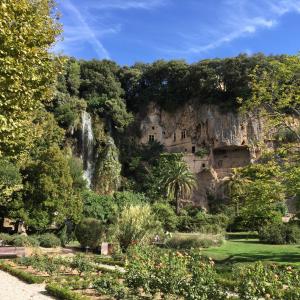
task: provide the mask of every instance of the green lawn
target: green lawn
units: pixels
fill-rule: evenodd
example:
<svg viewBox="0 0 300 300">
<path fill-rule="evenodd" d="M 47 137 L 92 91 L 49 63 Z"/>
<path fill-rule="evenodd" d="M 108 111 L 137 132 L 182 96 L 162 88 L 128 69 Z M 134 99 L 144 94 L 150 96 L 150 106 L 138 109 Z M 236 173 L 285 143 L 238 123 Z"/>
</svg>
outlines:
<svg viewBox="0 0 300 300">
<path fill-rule="evenodd" d="M 228 234 L 227 239 L 224 244 L 220 247 L 214 248 L 210 248 L 203 250 L 203 254 L 207 255 L 217 261 L 226 263 L 230 263 L 253 262 L 260 260 L 286 264 L 300 265 L 300 245 L 272 245 L 259 243 L 259 239 L 255 238 L 255 234 L 249 236 L 239 233 L 241 234 Z"/>
</svg>

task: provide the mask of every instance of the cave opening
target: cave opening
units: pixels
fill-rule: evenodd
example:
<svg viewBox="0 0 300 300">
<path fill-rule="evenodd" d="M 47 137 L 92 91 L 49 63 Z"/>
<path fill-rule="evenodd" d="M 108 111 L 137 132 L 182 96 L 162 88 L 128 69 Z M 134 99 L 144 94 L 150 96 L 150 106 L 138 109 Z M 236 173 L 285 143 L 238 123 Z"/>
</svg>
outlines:
<svg viewBox="0 0 300 300">
<path fill-rule="evenodd" d="M 244 146 L 227 146 L 225 147 L 217 148 L 213 149 L 213 167 L 216 169 L 225 169 L 230 168 L 243 167 L 249 164 L 250 162 L 250 152 L 248 147 Z"/>
</svg>

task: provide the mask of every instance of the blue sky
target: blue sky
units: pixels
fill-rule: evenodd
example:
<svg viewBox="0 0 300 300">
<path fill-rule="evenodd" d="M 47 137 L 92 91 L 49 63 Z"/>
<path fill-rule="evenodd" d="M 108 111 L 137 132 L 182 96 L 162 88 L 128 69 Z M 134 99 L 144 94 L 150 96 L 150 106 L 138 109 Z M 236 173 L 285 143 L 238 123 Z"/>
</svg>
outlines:
<svg viewBox="0 0 300 300">
<path fill-rule="evenodd" d="M 54 49 L 56 52 L 85 59 L 112 59 L 122 65 L 131 65 L 137 62 L 151 62 L 158 59 L 184 59 L 189 62 L 194 62 L 206 58 L 225 57 L 234 56 L 244 52 L 250 54 L 261 52 L 268 54 L 297 54 L 300 50 L 300 0 L 57 0 L 59 9 L 62 14 L 62 21 L 64 27 L 63 40 L 58 42 Z"/>
</svg>

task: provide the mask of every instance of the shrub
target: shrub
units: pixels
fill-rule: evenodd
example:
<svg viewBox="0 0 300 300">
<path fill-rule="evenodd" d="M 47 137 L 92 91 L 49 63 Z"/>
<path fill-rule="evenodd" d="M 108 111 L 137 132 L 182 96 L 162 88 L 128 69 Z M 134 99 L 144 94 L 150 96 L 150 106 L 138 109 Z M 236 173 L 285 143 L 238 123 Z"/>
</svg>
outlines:
<svg viewBox="0 0 300 300">
<path fill-rule="evenodd" d="M 132 191 L 123 191 L 121 192 L 116 192 L 114 195 L 114 204 L 115 202 L 118 206 L 120 210 L 121 210 L 128 206 L 134 206 L 141 205 L 146 202 L 149 201 L 145 196 L 144 194 L 131 192 Z"/>
<path fill-rule="evenodd" d="M 221 246 L 224 240 L 224 236 L 223 235 L 219 235 L 197 234 L 174 234 L 174 236 L 169 239 L 166 243 L 166 246 L 170 248 L 179 249 L 203 248 L 206 248 L 214 246 Z"/>
<path fill-rule="evenodd" d="M 39 246 L 39 242 L 37 238 L 33 236 L 29 236 L 16 234 L 14 236 L 13 234 L 8 242 L 9 245 L 12 245 L 16 247 L 21 247 L 30 246 L 35 247 Z"/>
<path fill-rule="evenodd" d="M 79 274 L 81 275 L 82 273 L 91 271 L 93 268 L 90 261 L 86 256 L 87 255 L 81 254 L 76 254 L 72 259 L 70 265 L 71 268 L 78 270 Z"/>
<path fill-rule="evenodd" d="M 137 292 L 141 289 L 152 296 L 153 300 L 155 293 L 160 292 L 163 299 L 189 299 L 187 300 L 198 299 L 204 300 L 213 299 L 226 299 L 226 295 L 220 286 L 216 283 L 217 275 L 213 263 L 202 257 L 198 251 L 192 251 L 187 255 L 179 252 L 167 251 L 153 247 L 135 247 L 129 252 L 127 270 L 125 274 L 125 283 L 131 288 Z"/>
<path fill-rule="evenodd" d="M 49 248 L 53 248 L 61 246 L 61 242 L 59 238 L 55 235 L 50 233 L 46 233 L 39 236 L 38 237 L 39 242 L 41 247 Z"/>
<path fill-rule="evenodd" d="M 103 232 L 103 228 L 101 223 L 99 220 L 91 218 L 85 218 L 77 225 L 75 231 L 75 235 L 82 247 L 89 247 L 93 249 L 99 246 L 101 239 L 101 237 Z"/>
<path fill-rule="evenodd" d="M 87 297 L 74 292 L 69 289 L 65 287 L 63 287 L 57 284 L 52 283 L 47 285 L 46 286 L 46 290 L 50 295 L 62 300 L 90 300 L 90 297 Z"/>
<path fill-rule="evenodd" d="M 118 206 L 114 200 L 113 196 L 109 195 L 98 195 L 97 193 L 90 191 L 85 191 L 83 194 L 84 204 L 83 211 L 83 215 L 88 218 L 94 218 L 100 220 L 104 224 L 110 224 L 116 221 L 118 213 Z"/>
<path fill-rule="evenodd" d="M 154 235 L 161 232 L 161 222 L 157 221 L 155 215 L 153 214 L 149 205 L 147 204 L 140 206 L 142 205 L 130 206 L 124 209 L 118 219 L 117 228 L 116 228 L 118 240 L 123 251 L 125 251 L 131 244 L 142 243 L 148 243 Z"/>
<path fill-rule="evenodd" d="M 174 231 L 176 228 L 178 222 L 178 218 L 175 212 L 169 204 L 165 203 L 155 203 L 153 206 L 153 210 L 158 219 L 162 224 L 164 230 L 167 231 Z"/>
<path fill-rule="evenodd" d="M 126 290 L 125 288 L 115 276 L 105 274 L 100 277 L 94 281 L 93 286 L 101 295 L 108 295 L 114 297 L 114 299 L 125 299 L 126 294 Z"/>
<path fill-rule="evenodd" d="M 17 261 L 20 265 L 29 266 L 33 267 L 35 270 L 48 273 L 50 275 L 52 275 L 56 273 L 59 273 L 61 266 L 66 265 L 67 265 L 67 261 L 60 257 L 51 256 L 43 255 L 32 255 L 34 256 L 24 257 L 17 260 Z"/>
<path fill-rule="evenodd" d="M 181 232 L 190 232 L 194 231 L 194 218 L 188 214 L 185 210 L 181 210 L 179 215 L 178 218 L 177 230 Z"/>
<path fill-rule="evenodd" d="M 12 236 L 6 233 L 0 233 L 0 242 L 1 240 L 3 245 L 8 245 L 10 242 L 12 238 Z"/>
<path fill-rule="evenodd" d="M 21 280 L 25 282 L 30 284 L 37 283 L 41 283 L 45 280 L 41 277 L 39 277 L 23 271 L 21 270 L 15 269 L 11 266 L 3 263 L 1 261 L 0 265 L 0 269 L 11 274 L 11 275 L 15 276 Z"/>
<path fill-rule="evenodd" d="M 72 222 L 68 221 L 69 222 L 64 222 L 66 223 L 62 226 L 57 234 L 57 235 L 59 238 L 62 246 L 64 247 L 73 240 L 75 239 L 74 232 L 74 225 Z"/>
<path fill-rule="evenodd" d="M 241 299 L 298 299 L 298 297 L 293 298 L 293 296 L 298 295 L 300 291 L 293 287 L 299 287 L 300 279 L 299 272 L 300 271 L 289 266 L 280 266 L 273 264 L 263 264 L 261 261 L 254 264 L 236 266 L 233 270 L 234 278 L 236 282 L 237 291 Z"/>
<path fill-rule="evenodd" d="M 227 227 L 229 223 L 229 218 L 224 214 L 215 214 L 217 215 L 208 214 L 198 209 L 190 209 L 186 210 L 182 210 L 180 215 L 178 219 L 178 224 L 177 229 L 181 232 L 199 232 L 213 234 L 223 233 Z"/>
<path fill-rule="evenodd" d="M 259 231 L 259 239 L 263 242 L 273 244 L 294 244 L 299 242 L 300 240 L 300 227 L 295 224 L 273 224 L 267 226 L 263 228 Z"/>
</svg>

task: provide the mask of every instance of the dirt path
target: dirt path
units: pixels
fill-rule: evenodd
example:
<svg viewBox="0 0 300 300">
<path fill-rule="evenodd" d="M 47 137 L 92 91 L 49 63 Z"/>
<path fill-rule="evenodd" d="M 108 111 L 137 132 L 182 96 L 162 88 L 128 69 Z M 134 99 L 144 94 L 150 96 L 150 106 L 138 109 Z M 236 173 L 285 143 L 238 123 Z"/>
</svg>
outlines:
<svg viewBox="0 0 300 300">
<path fill-rule="evenodd" d="M 51 300 L 55 299 L 46 295 L 45 288 L 45 284 L 29 284 L 25 283 L 13 276 L 5 272 L 0 271 L 0 299 L 3 300 Z"/>
</svg>

